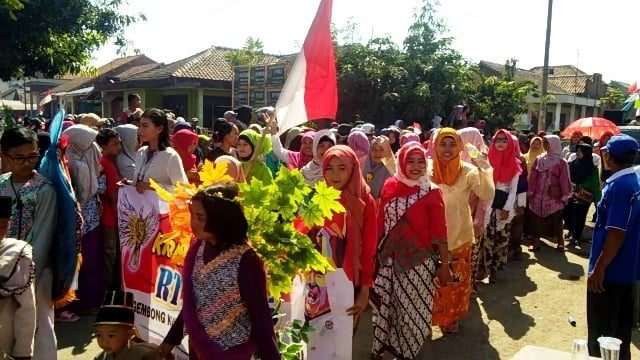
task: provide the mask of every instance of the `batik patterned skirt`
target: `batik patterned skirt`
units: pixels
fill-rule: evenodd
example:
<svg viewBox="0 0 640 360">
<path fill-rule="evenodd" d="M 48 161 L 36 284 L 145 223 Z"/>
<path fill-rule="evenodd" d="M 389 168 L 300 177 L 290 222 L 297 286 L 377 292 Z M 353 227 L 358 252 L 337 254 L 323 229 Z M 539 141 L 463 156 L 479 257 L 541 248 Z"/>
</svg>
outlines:
<svg viewBox="0 0 640 360">
<path fill-rule="evenodd" d="M 472 290 L 471 274 L 472 270 L 471 260 L 472 256 L 472 244 L 470 243 L 451 252 L 451 268 L 453 276 L 452 282 L 447 285 L 438 288 L 436 294 L 434 301 L 432 324 L 436 326 L 446 327 L 451 325 L 465 316 L 469 309 L 470 297 Z"/>
<path fill-rule="evenodd" d="M 506 264 L 508 259 L 508 249 L 510 238 L 510 223 L 506 224 L 502 229 L 498 229 L 497 211 L 494 209 L 491 214 L 490 221 L 485 233 L 475 245 L 473 251 L 473 277 L 476 281 L 484 279 L 488 276 L 494 274 Z"/>
<path fill-rule="evenodd" d="M 372 351 L 373 355 L 380 356 L 385 352 L 389 352 L 398 359 L 414 359 L 421 350 L 425 341 L 431 334 L 433 299 L 435 292 L 436 256 L 430 255 L 423 261 L 415 266 L 403 271 L 396 267 L 390 259 L 379 270 L 374 285 L 374 292 L 380 297 L 380 304 L 374 311 L 373 321 L 374 335 Z"/>
</svg>

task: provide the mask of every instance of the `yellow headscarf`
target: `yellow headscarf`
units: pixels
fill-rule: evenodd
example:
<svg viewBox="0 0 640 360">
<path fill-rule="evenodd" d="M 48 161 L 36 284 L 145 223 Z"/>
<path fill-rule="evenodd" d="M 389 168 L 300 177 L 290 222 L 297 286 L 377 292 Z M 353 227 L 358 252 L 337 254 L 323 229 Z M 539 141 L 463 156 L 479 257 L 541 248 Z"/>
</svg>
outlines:
<svg viewBox="0 0 640 360">
<path fill-rule="evenodd" d="M 537 157 L 545 152 L 543 147 L 542 146 L 543 142 L 542 138 L 536 136 L 536 137 L 532 138 L 530 142 L 530 145 L 529 150 L 524 156 L 526 162 L 528 173 L 529 174 L 531 174 L 532 167 L 534 162 Z M 538 150 L 534 150 L 532 146 L 533 142 L 537 140 L 540 141 L 541 145 L 539 149 Z"/>
<path fill-rule="evenodd" d="M 441 128 L 438 132 L 433 145 L 432 155 L 433 161 L 433 176 L 432 181 L 437 184 L 453 185 L 457 180 L 462 170 L 463 166 L 460 154 L 463 148 L 461 137 L 458 134 L 454 128 Z M 456 143 L 455 155 L 452 159 L 447 161 L 439 159 L 438 154 L 438 145 L 446 138 L 453 138 Z"/>
</svg>

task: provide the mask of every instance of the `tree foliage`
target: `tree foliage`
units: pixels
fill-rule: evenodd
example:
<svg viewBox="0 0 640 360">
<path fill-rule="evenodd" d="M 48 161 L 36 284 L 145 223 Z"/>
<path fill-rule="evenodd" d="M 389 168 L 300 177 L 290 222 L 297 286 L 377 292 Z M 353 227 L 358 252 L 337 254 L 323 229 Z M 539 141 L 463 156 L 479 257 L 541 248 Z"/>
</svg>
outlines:
<svg viewBox="0 0 640 360">
<path fill-rule="evenodd" d="M 410 120 L 427 120 L 437 114 L 445 116 L 453 106 L 462 102 L 469 93 L 473 72 L 460 53 L 453 49 L 450 38 L 446 36 L 446 27 L 438 17 L 433 2 L 426 0 L 418 11 L 401 48 L 388 37 L 372 39 L 367 44 L 351 43 L 341 44 L 338 48 L 338 63 L 340 102 L 340 117 L 345 120 L 352 120 L 357 114 L 365 120 L 384 125 L 393 117 L 400 117 Z M 351 32 L 358 28 L 350 24 L 345 31 L 349 36 L 336 36 L 343 39 L 356 38 Z"/>
<path fill-rule="evenodd" d="M 262 42 L 259 38 L 248 37 L 244 45 L 241 49 L 234 50 L 230 52 L 226 55 L 226 59 L 234 66 L 245 65 L 254 65 L 258 64 L 263 61 L 265 56 L 264 51 L 264 46 Z"/>
<path fill-rule="evenodd" d="M 130 15 L 121 13 L 122 0 L 60 0 L 53 2 L 45 0 L 0 0 L 0 36 L 3 40 L 3 47 L 11 50 L 0 53 L 0 79 L 5 79 L 41 75 L 47 77 L 68 73 L 78 73 L 90 62 L 92 53 L 111 39 L 121 49 L 126 47 L 128 43 L 124 35 L 125 29 L 136 22 L 145 19 L 143 15 Z"/>
<path fill-rule="evenodd" d="M 520 115 L 528 111 L 526 100 L 528 95 L 532 93 L 536 88 L 534 83 L 527 81 L 519 81 L 515 80 L 515 74 L 517 63 L 516 59 L 510 59 L 505 65 L 504 76 L 499 77 L 495 76 L 491 76 L 487 77 L 480 75 L 479 81 L 474 88 L 470 98 L 475 114 L 477 118 L 486 119 L 491 129 L 504 128 L 513 124 Z"/>
<path fill-rule="evenodd" d="M 612 86 L 608 86 L 605 96 L 600 99 L 606 109 L 621 109 L 623 106 L 627 96 L 623 90 L 618 87 Z"/>
</svg>

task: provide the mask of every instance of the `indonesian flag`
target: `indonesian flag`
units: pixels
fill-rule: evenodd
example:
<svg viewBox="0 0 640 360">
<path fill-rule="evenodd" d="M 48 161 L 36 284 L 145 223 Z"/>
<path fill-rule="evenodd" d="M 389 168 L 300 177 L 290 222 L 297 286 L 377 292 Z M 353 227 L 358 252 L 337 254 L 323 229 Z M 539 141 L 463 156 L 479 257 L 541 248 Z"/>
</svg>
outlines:
<svg viewBox="0 0 640 360">
<path fill-rule="evenodd" d="M 43 108 L 44 106 L 45 105 L 52 101 L 52 92 L 50 88 L 45 94 L 45 96 L 40 100 L 39 104 L 38 104 L 40 108 Z"/>
<path fill-rule="evenodd" d="M 638 88 L 637 81 L 636 81 L 627 88 L 629 89 L 627 89 L 630 94 L 634 94 L 634 93 L 638 92 Z"/>
<path fill-rule="evenodd" d="M 309 30 L 302 49 L 289 73 L 276 105 L 276 112 L 280 134 L 293 127 L 304 123 L 310 120 L 323 119 L 335 119 L 338 103 L 335 57 L 330 28 L 332 8 L 332 0 L 321 0 L 316 16 Z"/>
</svg>

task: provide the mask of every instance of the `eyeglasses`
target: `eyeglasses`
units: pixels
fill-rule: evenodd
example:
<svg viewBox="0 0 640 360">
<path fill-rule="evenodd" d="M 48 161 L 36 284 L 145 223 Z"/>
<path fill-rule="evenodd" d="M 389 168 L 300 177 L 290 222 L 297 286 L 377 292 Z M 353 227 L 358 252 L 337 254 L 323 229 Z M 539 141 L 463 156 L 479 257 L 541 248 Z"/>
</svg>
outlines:
<svg viewBox="0 0 640 360">
<path fill-rule="evenodd" d="M 40 155 L 38 154 L 32 154 L 24 156 L 23 155 L 15 156 L 14 156 L 6 154 L 4 155 L 18 163 L 25 164 L 35 162 L 39 159 Z"/>
</svg>

